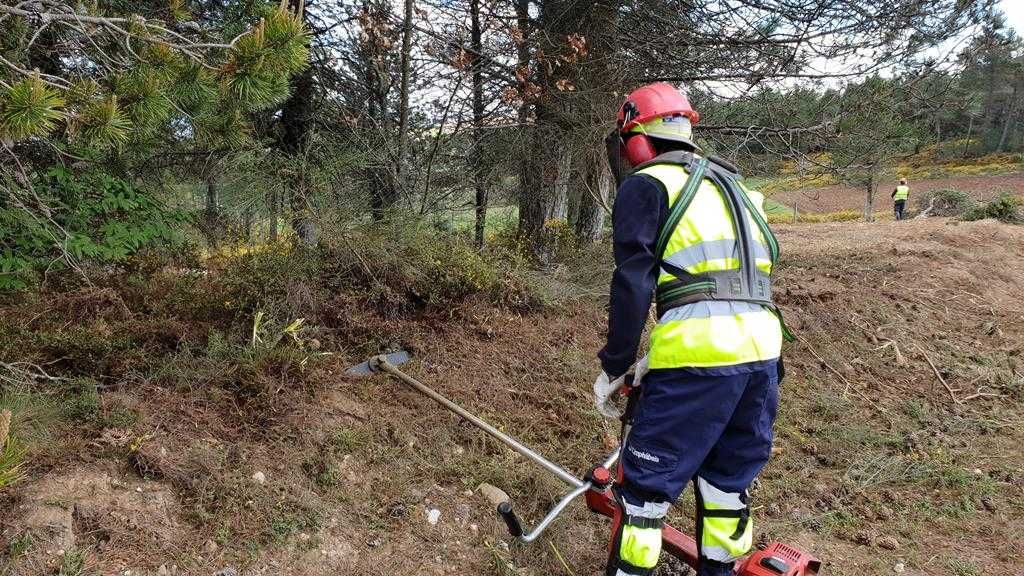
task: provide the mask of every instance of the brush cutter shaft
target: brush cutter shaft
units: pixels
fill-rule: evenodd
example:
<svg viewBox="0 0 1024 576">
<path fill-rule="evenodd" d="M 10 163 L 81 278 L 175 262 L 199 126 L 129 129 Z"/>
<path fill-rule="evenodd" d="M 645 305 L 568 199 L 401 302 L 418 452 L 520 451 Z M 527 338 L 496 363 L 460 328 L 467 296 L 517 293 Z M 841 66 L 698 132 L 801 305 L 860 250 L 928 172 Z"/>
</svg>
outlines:
<svg viewBox="0 0 1024 576">
<path fill-rule="evenodd" d="M 385 354 L 370 359 L 361 369 L 374 372 L 382 371 L 397 378 L 553 474 L 574 488 L 563 496 L 532 531 L 526 534 L 509 500 L 497 507 L 512 536 L 527 544 L 539 537 L 573 500 L 585 494 L 588 509 L 604 516 L 614 517 L 621 512 L 608 485 L 595 486 L 589 479 L 599 470 L 607 474 L 618 460 L 619 450 L 614 451 L 599 468 L 587 475 L 588 480 L 578 478 L 521 443 L 500 431 L 397 368 Z M 776 542 L 764 549 L 757 551 L 740 562 L 737 576 L 815 576 L 822 565 L 816 558 L 793 547 Z M 696 568 L 699 562 L 697 545 L 693 538 L 665 524 L 662 533 L 665 552 Z M 606 481 L 598 478 L 597 483 Z"/>
<path fill-rule="evenodd" d="M 542 456 L 513 438 L 503 433 L 427 386 L 416 380 L 393 365 L 383 355 L 375 357 L 368 362 L 372 369 L 383 371 L 397 378 L 459 416 L 509 447 L 547 470 L 566 483 L 578 489 L 584 486 L 585 482 Z"/>
</svg>

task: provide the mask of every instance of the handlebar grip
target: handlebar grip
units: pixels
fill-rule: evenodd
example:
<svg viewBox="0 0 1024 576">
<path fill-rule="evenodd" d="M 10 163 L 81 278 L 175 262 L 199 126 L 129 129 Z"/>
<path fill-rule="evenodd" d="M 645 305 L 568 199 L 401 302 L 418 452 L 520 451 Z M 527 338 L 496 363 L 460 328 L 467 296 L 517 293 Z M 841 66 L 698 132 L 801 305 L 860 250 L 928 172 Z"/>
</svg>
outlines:
<svg viewBox="0 0 1024 576">
<path fill-rule="evenodd" d="M 505 501 L 498 505 L 497 511 L 504 521 L 510 534 L 516 538 L 520 538 L 523 534 L 523 529 L 520 521 L 514 510 L 510 501 Z"/>
</svg>

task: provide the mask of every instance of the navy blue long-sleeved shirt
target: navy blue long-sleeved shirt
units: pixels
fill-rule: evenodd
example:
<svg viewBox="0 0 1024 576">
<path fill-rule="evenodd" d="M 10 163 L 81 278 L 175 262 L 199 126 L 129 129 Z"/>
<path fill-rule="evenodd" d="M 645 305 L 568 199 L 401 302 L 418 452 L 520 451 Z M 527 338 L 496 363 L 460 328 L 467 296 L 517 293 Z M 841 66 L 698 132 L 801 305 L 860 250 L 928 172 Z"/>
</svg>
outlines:
<svg viewBox="0 0 1024 576">
<path fill-rule="evenodd" d="M 599 354 L 603 370 L 613 377 L 624 374 L 635 361 L 637 352 L 656 285 L 658 273 L 658 263 L 654 252 L 659 231 L 668 215 L 668 196 L 662 185 L 652 178 L 644 175 L 632 175 L 623 181 L 618 190 L 613 210 L 613 249 L 616 266 L 610 288 L 608 332 L 607 344 Z"/>
</svg>

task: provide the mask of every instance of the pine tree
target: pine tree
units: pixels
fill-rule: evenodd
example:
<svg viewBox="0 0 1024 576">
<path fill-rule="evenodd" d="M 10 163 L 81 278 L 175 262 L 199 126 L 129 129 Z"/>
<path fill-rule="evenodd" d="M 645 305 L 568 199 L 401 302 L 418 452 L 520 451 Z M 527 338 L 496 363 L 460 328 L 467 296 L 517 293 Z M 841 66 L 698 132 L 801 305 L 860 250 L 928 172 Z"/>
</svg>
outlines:
<svg viewBox="0 0 1024 576">
<path fill-rule="evenodd" d="M 196 23 L 180 1 L 175 0 L 157 14 L 122 14 L 93 5 L 50 3 L 29 7 L 0 5 L 0 132 L 0 136 L 9 146 L 42 138 L 60 150 L 76 156 L 95 156 L 162 141 L 196 139 L 231 147 L 247 142 L 250 132 L 249 113 L 281 104 L 289 94 L 288 78 L 308 65 L 308 38 L 300 14 L 284 5 L 260 4 L 254 13 L 237 16 L 239 22 L 221 22 L 223 29 Z M 47 71 L 29 67 L 40 61 L 51 62 Z M 45 45 L 37 44 L 44 31 L 54 40 Z M 239 23 L 248 24 L 241 33 L 233 32 Z"/>
</svg>

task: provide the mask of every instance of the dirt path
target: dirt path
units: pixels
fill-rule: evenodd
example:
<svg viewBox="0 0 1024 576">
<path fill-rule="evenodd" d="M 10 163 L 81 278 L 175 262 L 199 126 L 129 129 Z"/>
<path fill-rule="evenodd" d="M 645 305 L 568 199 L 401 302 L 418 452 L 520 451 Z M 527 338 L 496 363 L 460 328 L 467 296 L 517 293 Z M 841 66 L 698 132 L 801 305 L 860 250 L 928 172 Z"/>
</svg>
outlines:
<svg viewBox="0 0 1024 576">
<path fill-rule="evenodd" d="M 777 192 L 770 197 L 775 201 L 791 206 L 797 205 L 801 211 L 825 213 L 846 210 L 862 210 L 864 206 L 864 191 L 854 187 L 841 185 L 820 188 Z M 941 189 L 953 189 L 965 191 L 977 200 L 988 200 L 1003 192 L 1011 192 L 1024 195 L 1024 172 L 991 176 L 967 176 L 933 179 L 910 182 L 912 194 Z M 896 182 L 886 182 L 879 186 L 878 195 L 875 200 L 877 209 L 887 209 L 890 204 L 889 195 Z"/>
</svg>

